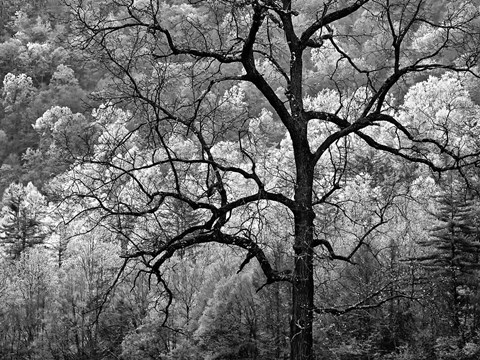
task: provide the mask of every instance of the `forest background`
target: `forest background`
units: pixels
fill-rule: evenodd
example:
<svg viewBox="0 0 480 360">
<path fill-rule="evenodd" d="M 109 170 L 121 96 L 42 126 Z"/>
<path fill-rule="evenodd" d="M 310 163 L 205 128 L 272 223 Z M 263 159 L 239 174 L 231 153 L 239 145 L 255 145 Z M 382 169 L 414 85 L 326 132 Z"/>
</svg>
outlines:
<svg viewBox="0 0 480 360">
<path fill-rule="evenodd" d="M 480 208 L 478 166 L 480 158 L 480 97 L 477 60 L 480 53 L 480 4 L 476 1 L 158 1 L 0 1 L 0 194 L 0 358 L 69 360 L 142 359 L 478 359 L 480 355 Z"/>
</svg>

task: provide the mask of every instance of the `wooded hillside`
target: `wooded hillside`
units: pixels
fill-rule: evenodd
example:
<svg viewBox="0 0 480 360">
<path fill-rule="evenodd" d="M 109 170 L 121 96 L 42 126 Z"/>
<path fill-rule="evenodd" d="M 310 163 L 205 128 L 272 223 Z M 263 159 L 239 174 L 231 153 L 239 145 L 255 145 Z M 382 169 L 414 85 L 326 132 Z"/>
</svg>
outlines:
<svg viewBox="0 0 480 360">
<path fill-rule="evenodd" d="M 480 0 L 369 0 L 165 0 L 43 0 L 26 2 L 3 0 L 0 4 L 0 217 L 0 359 L 86 360 L 203 359 L 310 360 L 464 360 L 480 358 L 480 85 L 478 61 L 480 54 Z"/>
</svg>

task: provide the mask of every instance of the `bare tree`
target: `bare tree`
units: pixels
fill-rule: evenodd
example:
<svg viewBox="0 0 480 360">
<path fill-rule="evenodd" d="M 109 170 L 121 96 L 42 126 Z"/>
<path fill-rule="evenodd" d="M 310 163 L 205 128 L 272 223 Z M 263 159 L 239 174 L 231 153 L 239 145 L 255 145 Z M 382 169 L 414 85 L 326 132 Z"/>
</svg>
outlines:
<svg viewBox="0 0 480 360">
<path fill-rule="evenodd" d="M 82 200 L 83 214 L 97 212 L 102 225 L 114 227 L 130 243 L 124 257 L 138 259 L 162 281 L 162 266 L 175 254 L 187 248 L 213 242 L 243 249 L 247 254 L 241 269 L 253 258 L 258 261 L 268 284 L 286 281 L 292 285 L 291 334 L 291 360 L 312 359 L 312 324 L 316 307 L 314 303 L 314 270 L 316 254 L 324 251 L 331 259 L 351 261 L 353 255 L 386 220 L 381 208 L 375 221 L 359 235 L 350 253 L 340 254 L 328 238 L 318 238 L 315 229 L 322 221 L 315 216 L 335 204 L 335 195 L 349 179 L 352 151 L 368 147 L 438 171 L 446 171 L 477 163 L 477 149 L 471 147 L 464 153 L 450 143 L 448 126 L 433 126 L 431 131 L 419 131 L 416 123 L 408 122 L 396 112 L 406 88 L 419 74 L 446 71 L 474 73 L 479 45 L 477 1 L 438 2 L 433 0 L 363 0 L 293 1 L 289 0 L 199 1 L 120 0 L 105 2 L 78 0 L 68 4 L 75 18 L 76 44 L 104 65 L 110 75 L 110 85 L 97 95 L 110 101 L 97 115 L 96 125 L 104 128 L 95 152 L 80 159 L 78 166 L 69 173 L 70 197 Z M 263 220 L 283 211 L 292 219 L 292 245 L 294 263 L 291 269 L 274 269 L 264 241 L 260 239 Z M 255 117 L 271 142 L 279 134 L 287 132 L 290 140 L 281 145 L 292 152 L 291 170 L 268 159 L 268 146 L 255 143 L 249 129 Z M 172 226 L 175 206 L 189 212 L 181 226 Z M 270 122 L 258 115 L 261 107 L 271 111 Z M 116 120 L 115 127 L 102 119 L 102 113 Z M 122 228 L 122 222 L 130 223 L 133 217 L 138 225 Z M 314 94 L 317 102 L 306 96 Z M 121 113 L 113 104 L 126 110 Z M 314 123 L 319 130 L 312 134 Z"/>
</svg>

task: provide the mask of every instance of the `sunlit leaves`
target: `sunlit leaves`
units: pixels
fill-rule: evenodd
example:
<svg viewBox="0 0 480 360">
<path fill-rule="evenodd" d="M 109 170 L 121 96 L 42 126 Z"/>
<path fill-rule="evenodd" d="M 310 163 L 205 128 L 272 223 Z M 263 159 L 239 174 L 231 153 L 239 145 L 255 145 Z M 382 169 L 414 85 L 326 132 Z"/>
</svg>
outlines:
<svg viewBox="0 0 480 360">
<path fill-rule="evenodd" d="M 451 73 L 447 73 L 439 77 L 431 77 L 427 80 L 413 86 L 405 96 L 404 109 L 400 114 L 404 120 L 406 126 L 415 137 L 436 139 L 446 149 L 458 154 L 470 152 L 474 152 L 478 147 L 478 136 L 480 129 L 478 125 L 478 119 L 480 112 L 480 107 L 473 103 L 467 90 L 462 82 L 462 78 Z"/>
<path fill-rule="evenodd" d="M 69 108 L 56 106 L 46 111 L 41 118 L 37 119 L 34 128 L 45 136 L 48 134 L 53 137 L 55 141 L 59 142 L 68 137 L 68 133 L 75 134 L 80 134 L 85 131 L 86 119 L 81 113 L 73 114 Z"/>
<path fill-rule="evenodd" d="M 17 107 L 21 105 L 25 106 L 31 99 L 36 90 L 33 85 L 32 79 L 25 74 L 21 74 L 17 76 L 13 74 L 9 73 L 5 77 L 3 81 L 3 101 L 6 111 L 11 112 Z"/>
</svg>

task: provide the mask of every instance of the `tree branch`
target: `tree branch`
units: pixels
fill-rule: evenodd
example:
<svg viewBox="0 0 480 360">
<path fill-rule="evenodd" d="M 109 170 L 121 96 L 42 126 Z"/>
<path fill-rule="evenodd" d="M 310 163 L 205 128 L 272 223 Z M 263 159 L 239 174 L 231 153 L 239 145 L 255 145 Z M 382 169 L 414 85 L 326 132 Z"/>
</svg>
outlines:
<svg viewBox="0 0 480 360">
<path fill-rule="evenodd" d="M 285 281 L 290 282 L 291 278 L 288 271 L 280 272 L 272 268 L 271 264 L 262 249 L 253 240 L 246 237 L 222 233 L 219 229 L 207 232 L 197 234 L 174 241 L 168 243 L 156 250 L 156 255 L 149 266 L 153 271 L 157 271 L 165 262 L 173 256 L 176 251 L 190 247 L 195 245 L 215 242 L 221 244 L 237 246 L 247 251 L 248 256 L 252 258 L 255 257 L 267 279 L 268 285 L 274 282 Z M 136 256 L 134 253 L 132 256 Z"/>
<path fill-rule="evenodd" d="M 302 34 L 300 38 L 300 43 L 302 48 L 308 46 L 309 41 L 315 32 L 324 27 L 353 13 L 366 4 L 370 0 L 357 0 L 354 4 L 333 12 L 331 13 L 325 13 L 316 21 L 305 30 Z"/>
</svg>

